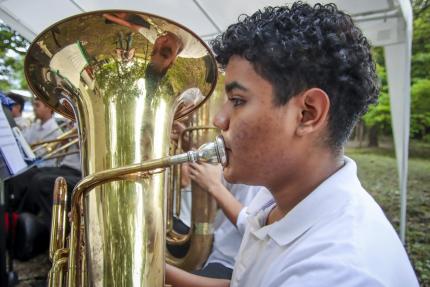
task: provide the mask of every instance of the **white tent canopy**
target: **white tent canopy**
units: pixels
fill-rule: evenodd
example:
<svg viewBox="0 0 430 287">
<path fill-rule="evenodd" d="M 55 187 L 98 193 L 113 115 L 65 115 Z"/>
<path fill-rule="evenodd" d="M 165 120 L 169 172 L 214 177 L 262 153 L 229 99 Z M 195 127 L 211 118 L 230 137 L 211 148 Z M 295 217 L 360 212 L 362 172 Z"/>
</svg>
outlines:
<svg viewBox="0 0 430 287">
<path fill-rule="evenodd" d="M 274 0 L 270 1 L 258 0 L 237 1 L 219 0 L 159 0 L 155 1 L 141 0 L 41 0 L 34 1 L 24 0 L 0 0 L 0 18 L 30 41 L 43 30 L 58 21 L 67 17 L 84 12 L 105 9 L 123 9 L 143 11 L 159 15 L 176 21 L 186 26 L 198 34 L 205 40 L 209 40 L 227 28 L 229 24 L 236 22 L 238 15 L 254 13 L 257 9 L 270 5 L 284 5 L 285 1 Z M 352 15 L 365 34 L 374 46 L 384 46 L 390 96 L 392 120 L 395 143 L 401 197 L 400 236 L 403 242 L 405 237 L 408 153 L 410 106 L 410 68 L 412 33 L 412 9 L 409 0 L 336 0 L 330 1 L 305 1 L 311 4 L 318 2 L 324 3 L 335 2 L 338 7 Z"/>
</svg>

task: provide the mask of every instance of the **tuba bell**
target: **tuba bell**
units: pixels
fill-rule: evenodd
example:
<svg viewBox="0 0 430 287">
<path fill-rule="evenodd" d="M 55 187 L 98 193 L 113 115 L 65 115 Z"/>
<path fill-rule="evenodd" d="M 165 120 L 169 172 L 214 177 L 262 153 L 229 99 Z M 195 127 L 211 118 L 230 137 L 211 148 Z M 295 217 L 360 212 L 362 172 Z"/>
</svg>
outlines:
<svg viewBox="0 0 430 287">
<path fill-rule="evenodd" d="M 188 161 L 226 161 L 221 138 L 199 150 L 169 157 L 170 132 L 173 120 L 185 117 L 203 104 L 215 88 L 217 76 L 217 67 L 212 54 L 206 44 L 185 27 L 161 17 L 140 12 L 115 10 L 91 12 L 71 17 L 56 23 L 37 36 L 30 47 L 25 60 L 25 74 L 30 87 L 39 99 L 64 116 L 77 121 L 83 178 L 72 194 L 71 228 L 70 235 L 66 240 L 63 233 L 52 250 L 53 266 L 50 278 L 54 287 L 66 282 L 68 286 L 164 286 L 165 245 L 165 188 L 168 182 L 166 170 L 169 166 Z M 182 108 L 181 104 L 183 91 L 192 88 L 198 89 L 202 97 L 190 107 Z M 59 222 L 64 222 L 64 204 L 53 208 L 61 214 Z M 66 198 L 63 190 L 59 198 Z M 64 225 L 57 228 L 63 232 Z M 65 186 L 59 181 L 58 186 Z"/>
</svg>

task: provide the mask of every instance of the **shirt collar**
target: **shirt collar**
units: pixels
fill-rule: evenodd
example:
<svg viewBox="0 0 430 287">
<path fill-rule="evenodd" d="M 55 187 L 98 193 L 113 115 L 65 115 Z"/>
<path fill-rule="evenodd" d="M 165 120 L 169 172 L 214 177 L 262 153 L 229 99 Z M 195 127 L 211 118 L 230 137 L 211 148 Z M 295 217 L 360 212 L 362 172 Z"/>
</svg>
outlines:
<svg viewBox="0 0 430 287">
<path fill-rule="evenodd" d="M 251 232 L 256 236 L 261 239 L 268 235 L 279 245 L 285 245 L 291 242 L 308 230 L 320 219 L 329 214 L 345 206 L 351 199 L 352 192 L 362 188 L 357 176 L 357 168 L 355 162 L 348 157 L 344 157 L 345 164 L 342 168 L 323 182 L 312 192 L 279 221 L 264 227 L 264 222 L 271 208 L 267 208 L 259 212 L 256 216 L 251 218 Z M 262 228 L 254 228 L 258 226 Z"/>
<path fill-rule="evenodd" d="M 47 130 L 51 129 L 51 126 L 55 124 L 55 120 L 54 117 L 52 117 L 44 123 L 42 124 L 41 120 L 39 123 L 39 127 L 41 130 L 44 129 L 49 129 Z"/>
</svg>

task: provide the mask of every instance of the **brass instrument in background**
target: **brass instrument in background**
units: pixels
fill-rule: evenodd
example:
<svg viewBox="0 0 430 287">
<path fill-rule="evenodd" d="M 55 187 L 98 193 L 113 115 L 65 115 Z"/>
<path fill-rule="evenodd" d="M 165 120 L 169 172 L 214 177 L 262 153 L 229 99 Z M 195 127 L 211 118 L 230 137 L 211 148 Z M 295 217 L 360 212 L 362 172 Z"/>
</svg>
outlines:
<svg viewBox="0 0 430 287">
<path fill-rule="evenodd" d="M 50 142 L 50 140 L 47 140 L 49 137 L 58 131 L 63 132 L 63 128 L 65 128 L 71 123 L 69 122 L 64 122 L 56 128 L 51 131 L 42 138 L 41 141 L 31 144 L 30 146 L 33 150 L 33 152 L 37 151 L 36 149 L 40 148 L 39 146 Z"/>
<path fill-rule="evenodd" d="M 226 160 L 221 139 L 206 146 L 204 150 L 168 157 L 172 119 L 182 118 L 203 104 L 215 87 L 217 72 L 216 63 L 209 49 L 195 34 L 176 23 L 153 15 L 129 11 L 98 11 L 71 17 L 57 23 L 40 34 L 30 46 L 25 62 L 25 74 L 31 88 L 38 98 L 66 117 L 77 120 L 81 151 L 83 179 L 74 190 L 72 201 L 72 213 L 71 234 L 67 244 L 63 234 L 55 241 L 57 246 L 53 253 L 53 268 L 51 274 L 51 285 L 59 286 L 66 281 L 68 286 L 164 286 L 165 244 L 165 189 L 167 182 L 165 169 L 171 165 L 191 160 Z M 158 41 L 162 36 L 182 41 L 182 52 L 174 59 L 160 57 L 157 45 L 166 41 Z M 183 92 L 191 88 L 197 88 L 203 97 L 192 106 L 182 110 Z M 64 215 L 64 205 L 57 214 L 61 214 L 60 223 Z M 65 230 L 62 223 L 55 230 Z M 117 23 L 111 19 L 121 18 Z"/>
<path fill-rule="evenodd" d="M 38 155 L 42 160 L 47 160 L 51 159 L 65 156 L 74 153 L 79 153 L 78 150 L 71 152 L 67 152 L 68 148 L 76 144 L 80 141 L 78 139 L 77 128 L 71 128 L 56 138 L 49 140 L 45 140 L 31 145 L 34 153 Z"/>
<path fill-rule="evenodd" d="M 191 225 L 188 234 L 179 234 L 173 228 L 173 221 L 174 209 L 176 218 L 180 218 L 181 202 L 181 169 L 179 164 L 171 168 L 171 183 L 170 194 L 167 199 L 167 232 L 166 237 L 167 243 L 171 245 L 183 246 L 189 245 L 188 251 L 184 257 L 176 257 L 167 251 L 167 262 L 186 270 L 191 271 L 200 268 L 207 259 L 212 248 L 213 235 L 214 231 L 213 224 L 217 209 L 216 201 L 210 194 L 193 181 L 191 188 L 192 196 Z M 184 152 L 198 147 L 214 138 L 220 131 L 212 125 L 212 120 L 225 100 L 224 85 L 223 81 L 218 80 L 216 88 L 209 99 L 196 112 L 189 116 L 191 118 L 186 122 L 188 127 L 180 134 L 177 146 L 173 153 Z M 182 145 L 186 137 L 187 146 Z"/>
</svg>

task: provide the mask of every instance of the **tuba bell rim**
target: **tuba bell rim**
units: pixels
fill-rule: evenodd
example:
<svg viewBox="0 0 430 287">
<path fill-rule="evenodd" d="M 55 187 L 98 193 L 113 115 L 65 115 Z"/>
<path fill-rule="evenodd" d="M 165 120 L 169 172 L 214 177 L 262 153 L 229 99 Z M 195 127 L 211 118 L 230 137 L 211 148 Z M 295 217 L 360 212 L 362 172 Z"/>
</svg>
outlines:
<svg viewBox="0 0 430 287">
<path fill-rule="evenodd" d="M 166 21 L 179 27 L 192 35 L 206 50 L 213 63 L 216 63 L 215 57 L 212 51 L 206 42 L 203 41 L 197 34 L 187 27 L 174 20 L 151 13 L 136 10 L 118 9 L 104 9 L 100 10 L 97 10 L 76 14 L 55 22 L 46 28 L 33 39 L 27 51 L 24 61 L 24 72 L 25 78 L 31 91 L 42 101 L 55 111 L 70 120 L 77 121 L 72 107 L 65 97 L 66 103 L 58 101 L 58 106 L 54 106 L 44 98 L 39 96 L 41 94 L 38 89 L 34 86 L 29 73 L 30 69 L 29 56 L 40 39 L 50 32 L 57 26 L 79 17 L 90 15 L 109 13 L 119 13 L 117 12 L 143 14 L 151 17 L 155 17 Z M 218 73 L 214 73 L 214 77 L 209 90 L 202 101 L 196 105 L 192 109 L 188 109 L 185 113 L 179 115 L 175 115 L 174 120 L 179 120 L 191 114 L 203 105 L 214 91 L 218 80 Z"/>
</svg>

